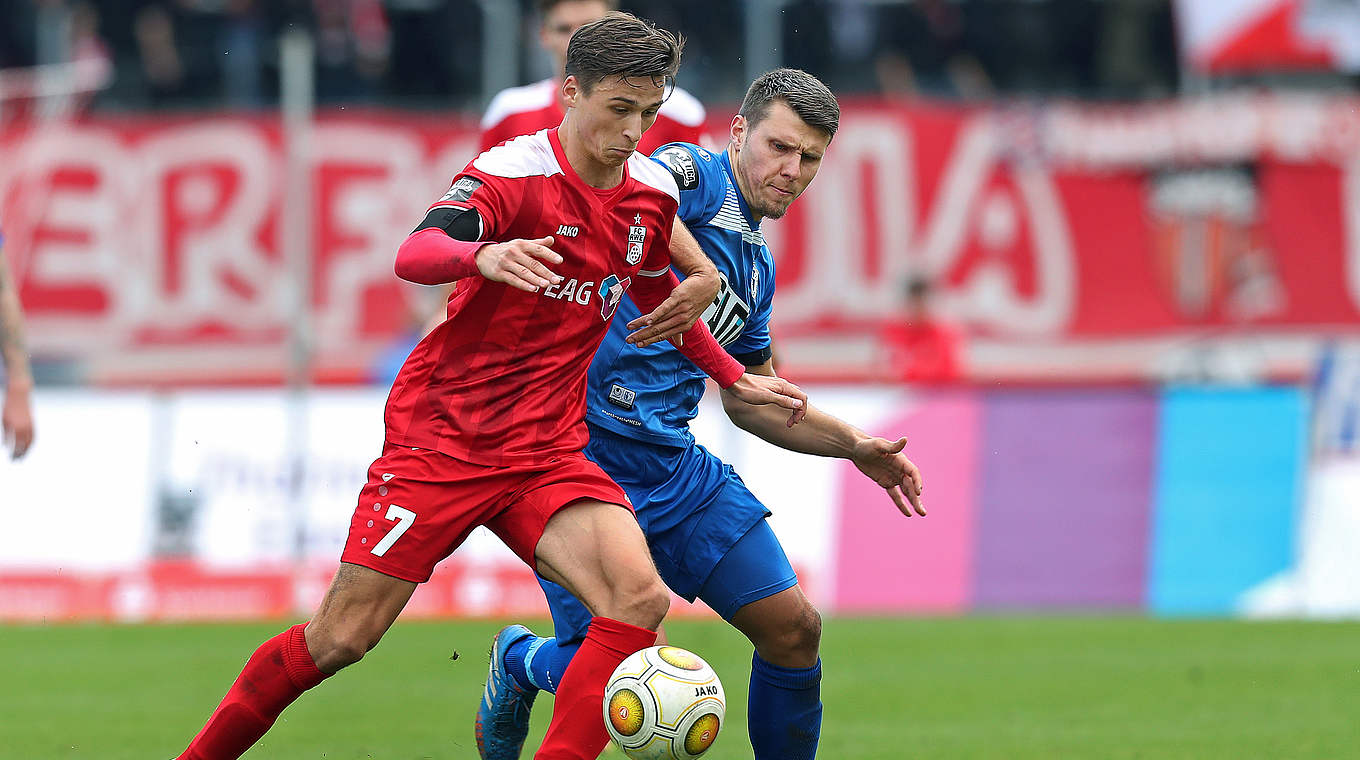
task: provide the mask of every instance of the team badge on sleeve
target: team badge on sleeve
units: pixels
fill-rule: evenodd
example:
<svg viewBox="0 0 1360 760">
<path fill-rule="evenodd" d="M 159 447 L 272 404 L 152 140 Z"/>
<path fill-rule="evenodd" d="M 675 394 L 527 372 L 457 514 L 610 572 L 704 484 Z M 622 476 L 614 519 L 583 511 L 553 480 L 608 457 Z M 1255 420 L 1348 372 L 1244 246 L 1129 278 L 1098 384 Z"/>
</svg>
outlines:
<svg viewBox="0 0 1360 760">
<path fill-rule="evenodd" d="M 441 203 L 450 202 L 463 202 L 468 200 L 475 191 L 483 185 L 483 182 L 473 177 L 464 176 L 455 181 L 448 192 L 440 200 Z"/>
<path fill-rule="evenodd" d="M 631 266 L 639 263 L 642 259 L 646 233 L 646 227 L 641 224 L 641 215 L 637 214 L 635 218 L 635 223 L 629 227 L 627 256 L 626 257 L 627 264 Z"/>
</svg>

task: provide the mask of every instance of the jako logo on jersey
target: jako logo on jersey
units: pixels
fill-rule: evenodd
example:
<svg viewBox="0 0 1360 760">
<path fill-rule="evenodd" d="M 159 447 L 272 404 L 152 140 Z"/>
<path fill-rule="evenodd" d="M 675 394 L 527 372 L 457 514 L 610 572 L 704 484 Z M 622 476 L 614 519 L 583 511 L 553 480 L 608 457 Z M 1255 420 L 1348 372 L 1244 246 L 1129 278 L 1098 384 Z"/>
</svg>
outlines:
<svg viewBox="0 0 1360 760">
<path fill-rule="evenodd" d="M 579 232 L 579 226 L 572 225 L 560 224 L 555 234 L 555 235 L 574 238 L 578 236 Z"/>
<path fill-rule="evenodd" d="M 629 227 L 627 256 L 626 261 L 630 266 L 638 264 L 642 260 L 646 231 L 646 227 L 641 225 L 642 219 L 638 213 L 635 217 L 635 223 Z"/>
<path fill-rule="evenodd" d="M 631 277 L 621 280 L 615 275 L 611 274 L 602 281 L 598 294 L 602 301 L 601 311 L 602 317 L 605 321 L 611 320 L 624 294 L 631 284 Z"/>
</svg>

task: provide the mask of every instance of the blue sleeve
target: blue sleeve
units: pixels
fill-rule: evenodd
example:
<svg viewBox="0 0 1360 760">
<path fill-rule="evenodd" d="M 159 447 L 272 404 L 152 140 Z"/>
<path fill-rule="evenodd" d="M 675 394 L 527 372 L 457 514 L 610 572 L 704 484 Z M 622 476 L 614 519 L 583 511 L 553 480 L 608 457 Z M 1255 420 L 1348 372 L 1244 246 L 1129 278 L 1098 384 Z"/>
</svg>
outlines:
<svg viewBox="0 0 1360 760">
<path fill-rule="evenodd" d="M 718 212 L 724 200 L 726 189 L 725 176 L 712 153 L 696 145 L 685 143 L 670 143 L 659 148 L 650 157 L 672 172 L 680 191 L 680 201 L 677 213 L 682 222 L 691 226 L 707 222 Z"/>
<path fill-rule="evenodd" d="M 767 249 L 756 270 L 758 282 L 754 282 L 752 312 L 748 319 L 740 337 L 725 349 L 735 357 L 764 351 L 771 346 L 769 327 L 772 312 L 775 287 L 775 267 L 773 259 Z"/>
</svg>

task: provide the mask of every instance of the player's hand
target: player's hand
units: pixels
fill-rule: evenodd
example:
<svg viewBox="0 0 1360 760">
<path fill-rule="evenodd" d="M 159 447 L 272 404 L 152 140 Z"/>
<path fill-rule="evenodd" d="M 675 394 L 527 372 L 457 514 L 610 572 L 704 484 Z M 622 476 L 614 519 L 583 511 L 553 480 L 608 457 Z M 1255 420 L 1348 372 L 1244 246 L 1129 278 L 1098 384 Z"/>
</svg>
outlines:
<svg viewBox="0 0 1360 760">
<path fill-rule="evenodd" d="M 482 276 L 491 281 L 503 283 L 528 292 L 537 292 L 542 288 L 562 282 L 563 278 L 550 270 L 543 262 L 562 264 L 563 258 L 549 247 L 554 243 L 552 235 L 532 240 L 519 239 L 484 246 L 477 251 L 475 259 L 476 265 Z"/>
<path fill-rule="evenodd" d="M 34 427 L 27 390 L 17 390 L 11 386 L 6 392 L 2 412 L 0 412 L 0 428 L 3 436 L 2 447 L 11 449 L 11 458 L 17 460 L 25 455 L 32 443 L 34 436 Z"/>
<path fill-rule="evenodd" d="M 793 411 L 786 425 L 791 428 L 806 416 L 807 396 L 799 387 L 779 377 L 768 375 L 745 373 L 735 383 L 724 390 L 745 403 L 754 406 L 774 404 Z"/>
<path fill-rule="evenodd" d="M 893 441 L 875 437 L 858 441 L 851 454 L 851 460 L 861 472 L 885 489 L 899 510 L 908 517 L 915 515 L 923 516 L 927 514 L 922 502 L 923 481 L 919 469 L 902 453 L 906 444 L 906 437 Z"/>
<path fill-rule="evenodd" d="M 633 331 L 626 338 L 627 342 L 642 347 L 673 338 L 677 346 L 683 344 L 683 333 L 689 330 L 713 302 L 719 290 L 720 280 L 715 274 L 708 272 L 699 272 L 681 281 L 655 310 L 628 323 L 627 328 Z"/>
</svg>

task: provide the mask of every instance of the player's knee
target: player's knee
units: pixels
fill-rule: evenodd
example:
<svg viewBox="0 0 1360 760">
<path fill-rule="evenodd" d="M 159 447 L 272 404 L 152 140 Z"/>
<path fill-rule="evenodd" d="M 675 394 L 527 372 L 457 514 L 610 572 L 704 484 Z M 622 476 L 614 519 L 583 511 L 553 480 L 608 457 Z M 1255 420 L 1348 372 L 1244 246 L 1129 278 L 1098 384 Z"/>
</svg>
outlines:
<svg viewBox="0 0 1360 760">
<path fill-rule="evenodd" d="M 333 673 L 357 662 L 376 645 L 377 641 L 356 631 L 328 633 L 323 632 L 313 640 L 309 637 L 308 648 L 318 669 L 326 673 Z"/>
<path fill-rule="evenodd" d="M 798 661 L 815 661 L 819 650 L 822 630 L 822 620 L 818 611 L 809 604 L 804 604 L 781 625 L 765 648 L 779 653 L 782 659 Z"/>
<path fill-rule="evenodd" d="M 649 579 L 640 579 L 633 583 L 616 590 L 616 618 L 624 622 L 644 628 L 654 629 L 661 623 L 669 609 L 670 594 L 664 583 L 657 577 L 653 576 Z"/>
</svg>

